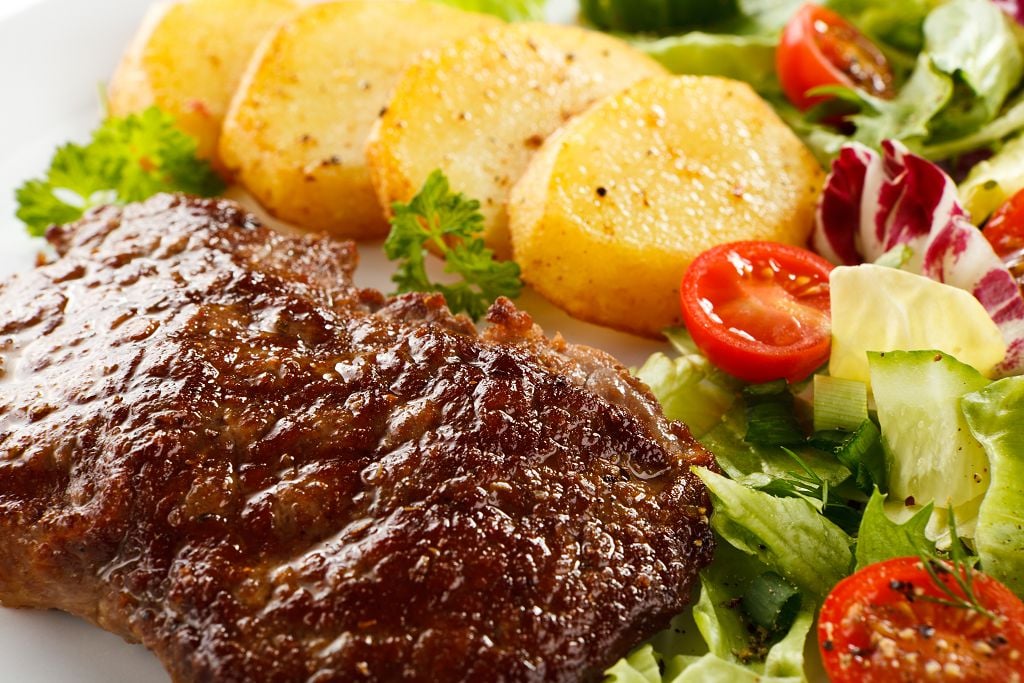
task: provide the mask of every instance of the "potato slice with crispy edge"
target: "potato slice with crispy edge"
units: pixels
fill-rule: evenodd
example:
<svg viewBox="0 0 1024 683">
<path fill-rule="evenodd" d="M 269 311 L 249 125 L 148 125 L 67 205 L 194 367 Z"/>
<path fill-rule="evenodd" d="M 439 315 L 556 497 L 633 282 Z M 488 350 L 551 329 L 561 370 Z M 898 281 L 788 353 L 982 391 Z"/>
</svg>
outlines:
<svg viewBox="0 0 1024 683">
<path fill-rule="evenodd" d="M 824 175 L 819 163 L 768 105 L 745 83 L 710 77 L 675 76 L 650 79 L 604 101 L 569 123 L 546 143 L 512 192 L 510 204 L 512 242 L 525 281 L 549 300 L 580 319 L 647 336 L 658 336 L 663 329 L 681 323 L 678 295 L 680 281 L 691 260 L 712 246 L 738 240 L 770 240 L 804 246 L 812 228 L 815 203 Z"/>
<path fill-rule="evenodd" d="M 232 97 L 253 54 L 264 36 L 299 8 L 299 4 L 293 0 L 184 0 L 154 5 L 124 54 L 109 84 L 107 92 L 109 112 L 116 117 L 142 111 L 154 105 L 171 114 L 183 131 L 196 138 L 200 157 L 211 158 L 215 157 L 223 119 Z"/>
<path fill-rule="evenodd" d="M 383 205 L 410 200 L 431 172 L 438 168 L 445 172 L 453 188 L 481 201 L 485 220 L 485 241 L 503 259 L 511 256 L 507 224 L 507 194 L 544 140 L 569 118 L 596 101 L 643 78 L 667 73 L 663 67 L 617 38 L 578 27 L 541 24 L 515 24 L 496 29 L 483 36 L 470 37 L 424 54 L 406 70 L 368 143 L 367 156 L 378 196 Z"/>
<path fill-rule="evenodd" d="M 404 66 L 427 48 L 502 25 L 496 18 L 435 4 L 394 0 L 347 0 L 310 6 L 288 20 L 265 42 L 246 75 L 226 118 L 220 145 L 221 159 L 263 206 L 276 217 L 304 228 L 326 231 L 340 237 L 369 238 L 385 235 L 389 226 L 372 187 L 364 153 L 366 140 Z"/>
</svg>

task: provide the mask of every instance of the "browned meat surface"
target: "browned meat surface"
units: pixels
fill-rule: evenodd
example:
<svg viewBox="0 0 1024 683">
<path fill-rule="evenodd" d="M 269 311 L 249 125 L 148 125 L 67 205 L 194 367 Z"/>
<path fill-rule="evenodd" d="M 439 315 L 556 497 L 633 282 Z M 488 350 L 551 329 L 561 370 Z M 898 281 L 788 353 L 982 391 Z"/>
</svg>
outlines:
<svg viewBox="0 0 1024 683">
<path fill-rule="evenodd" d="M 492 329 L 481 335 L 431 295 L 387 299 L 351 285 L 354 247 L 318 238 L 291 239 L 264 229 L 232 203 L 162 197 L 123 210 L 109 209 L 49 235 L 61 258 L 0 284 L 0 599 L 7 606 L 63 609 L 153 649 L 177 681 L 588 681 L 684 607 L 695 577 L 712 552 L 705 492 L 688 467 L 711 462 L 681 425 L 667 422 L 649 394 L 606 354 L 546 339 L 510 302 L 498 302 L 491 312 Z"/>
</svg>

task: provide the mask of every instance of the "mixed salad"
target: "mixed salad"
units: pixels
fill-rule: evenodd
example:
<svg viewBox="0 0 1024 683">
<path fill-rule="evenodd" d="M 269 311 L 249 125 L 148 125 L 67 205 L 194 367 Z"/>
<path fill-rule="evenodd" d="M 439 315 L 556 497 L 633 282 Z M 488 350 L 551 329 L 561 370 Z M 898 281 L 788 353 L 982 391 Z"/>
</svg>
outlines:
<svg viewBox="0 0 1024 683">
<path fill-rule="evenodd" d="M 678 355 L 657 354 L 638 370 L 673 418 L 688 422 L 695 436 L 716 455 L 722 472 L 700 471 L 715 501 L 712 522 L 720 541 L 715 563 L 703 573 L 696 607 L 609 671 L 613 682 L 799 680 L 816 678 L 815 651 L 832 681 L 1019 680 L 1024 672 L 1024 413 L 1024 308 L 1019 279 L 1024 253 L 1024 67 L 1020 5 L 988 0 L 828 1 L 820 5 L 779 1 L 625 2 L 595 0 L 583 4 L 588 20 L 608 30 L 665 34 L 632 39 L 677 72 L 723 75 L 750 82 L 831 168 L 818 208 L 811 250 L 759 242 L 724 244 L 698 256 L 683 279 L 680 293 L 685 329 L 669 333 Z M 817 647 L 805 648 L 814 629 Z"/>
<path fill-rule="evenodd" d="M 703 254 L 690 266 L 679 290 L 685 328 L 666 332 L 676 352 L 654 355 L 635 373 L 651 387 L 670 418 L 687 422 L 694 436 L 717 456 L 719 469 L 699 471 L 715 502 L 711 522 L 719 538 L 715 562 L 703 572 L 694 608 L 607 672 L 615 683 L 710 681 L 799 681 L 817 677 L 815 652 L 833 681 L 1020 679 L 1024 674 L 1024 394 L 1024 81 L 1024 6 L 1013 0 L 831 0 L 816 5 L 790 0 L 583 0 L 583 19 L 598 28 L 621 34 L 678 73 L 719 75 L 751 82 L 830 168 L 809 249 L 762 242 L 726 243 Z M 69 222 L 95 204 L 133 201 L 165 189 L 216 195 L 222 184 L 169 117 L 156 109 L 102 124 L 91 143 L 60 148 L 47 175 L 18 189 L 19 216 L 36 235 L 52 223 Z M 479 204 L 452 191 L 437 173 L 409 205 L 397 206 L 386 254 L 398 263 L 397 287 L 444 292 L 454 307 L 478 316 L 498 294 L 516 295 L 522 286 L 516 264 L 497 262 L 479 239 Z M 544 2 L 444 1 L 517 19 L 536 18 Z M 428 245 L 445 252 L 458 284 L 431 283 L 423 264 Z"/>
</svg>

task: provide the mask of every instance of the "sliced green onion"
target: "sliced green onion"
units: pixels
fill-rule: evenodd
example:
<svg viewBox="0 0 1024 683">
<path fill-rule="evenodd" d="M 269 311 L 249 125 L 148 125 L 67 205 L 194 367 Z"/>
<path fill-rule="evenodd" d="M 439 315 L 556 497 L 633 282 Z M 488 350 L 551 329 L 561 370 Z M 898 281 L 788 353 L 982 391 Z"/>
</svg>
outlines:
<svg viewBox="0 0 1024 683">
<path fill-rule="evenodd" d="M 742 607 L 752 622 L 772 633 L 784 631 L 792 624 L 801 606 L 801 596 L 798 589 L 775 572 L 765 572 L 751 581 L 742 598 Z"/>
<path fill-rule="evenodd" d="M 859 428 L 868 417 L 867 398 L 867 385 L 860 381 L 836 378 L 826 375 L 814 375 L 814 432 L 840 430 L 852 433 Z"/>
<path fill-rule="evenodd" d="M 810 444 L 814 447 L 834 454 L 836 458 L 854 474 L 854 480 L 858 488 L 869 495 L 876 485 L 882 492 L 887 492 L 887 483 L 885 457 L 879 427 L 869 419 L 865 419 L 853 433 L 836 430 L 817 432 L 811 437 Z"/>
<path fill-rule="evenodd" d="M 796 418 L 794 410 L 794 398 L 785 381 L 779 381 L 766 384 L 754 385 L 743 388 L 743 395 L 746 407 L 747 429 L 745 441 L 751 444 L 763 446 L 798 446 L 806 443 L 806 437 Z"/>
</svg>

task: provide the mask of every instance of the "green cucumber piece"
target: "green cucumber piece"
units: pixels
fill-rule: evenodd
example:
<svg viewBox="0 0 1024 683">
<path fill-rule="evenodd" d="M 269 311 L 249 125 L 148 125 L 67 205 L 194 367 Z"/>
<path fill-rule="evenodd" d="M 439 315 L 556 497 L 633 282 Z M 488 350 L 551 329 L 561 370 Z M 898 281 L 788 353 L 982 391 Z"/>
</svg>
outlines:
<svg viewBox="0 0 1024 683">
<path fill-rule="evenodd" d="M 885 451 L 890 500 L 906 501 L 908 508 L 934 502 L 937 513 L 951 507 L 958 512 L 976 509 L 989 484 L 988 458 L 982 446 L 972 434 L 961 410 L 961 397 L 985 388 L 991 382 L 973 368 L 944 353 L 933 351 L 896 351 L 883 353 L 869 353 L 870 377 Z"/>
</svg>

